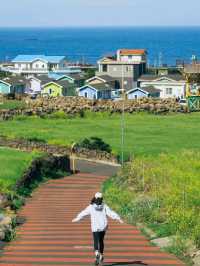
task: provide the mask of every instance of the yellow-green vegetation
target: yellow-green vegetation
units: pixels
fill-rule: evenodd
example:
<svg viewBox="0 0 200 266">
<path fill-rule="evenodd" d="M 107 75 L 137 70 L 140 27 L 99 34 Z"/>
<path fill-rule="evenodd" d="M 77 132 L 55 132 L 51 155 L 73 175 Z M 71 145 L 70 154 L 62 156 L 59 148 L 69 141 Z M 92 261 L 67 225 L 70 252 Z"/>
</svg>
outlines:
<svg viewBox="0 0 200 266">
<path fill-rule="evenodd" d="M 30 165 L 33 159 L 39 156 L 35 153 L 28 153 L 6 148 L 0 148 L 0 192 L 8 193 L 12 191 L 16 183 L 22 176 L 24 172 Z"/>
<path fill-rule="evenodd" d="M 4 99 L 2 101 L 0 98 L 0 109 L 20 109 L 25 107 L 26 105 L 24 101 L 18 100 L 8 100 Z"/>
<path fill-rule="evenodd" d="M 170 154 L 161 154 L 157 156 L 142 156 L 129 163 L 126 164 L 124 168 L 117 176 L 112 178 L 105 183 L 103 188 L 106 200 L 112 206 L 132 223 L 141 222 L 147 224 L 156 231 L 158 237 L 162 237 L 176 235 L 182 239 L 192 239 L 200 248 L 200 208 L 200 194 L 199 190 L 200 186 L 200 152 L 185 150 L 178 153 Z"/>
<path fill-rule="evenodd" d="M 29 117 L 17 117 L 11 121 L 4 121 L 0 122 L 0 135 L 4 135 L 11 138 L 42 139 L 50 144 L 69 145 L 75 142 L 79 142 L 81 139 L 93 137 L 98 137 L 111 146 L 113 152 L 119 155 L 121 152 L 121 117 L 119 114 L 101 113 L 92 113 L 86 112 L 82 116 L 84 117 L 76 116 L 74 117 L 65 115 L 62 111 L 47 118 Z M 184 114 L 176 114 L 164 116 L 158 116 L 144 113 L 146 114 L 125 114 L 125 143 L 124 150 L 127 159 L 131 155 L 139 156 L 144 155 L 157 155 L 162 152 L 172 152 L 184 149 L 194 149 L 199 150 L 200 148 L 199 134 L 200 130 L 200 113 Z"/>
</svg>

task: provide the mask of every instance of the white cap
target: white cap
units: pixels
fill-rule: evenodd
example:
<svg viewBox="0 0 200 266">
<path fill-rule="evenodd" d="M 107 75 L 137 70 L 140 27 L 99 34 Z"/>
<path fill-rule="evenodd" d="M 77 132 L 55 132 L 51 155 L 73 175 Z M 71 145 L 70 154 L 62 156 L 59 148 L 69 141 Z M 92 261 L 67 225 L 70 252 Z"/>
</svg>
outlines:
<svg viewBox="0 0 200 266">
<path fill-rule="evenodd" d="M 103 193 L 97 192 L 95 195 L 96 200 L 98 198 L 102 198 L 103 197 L 102 194 Z"/>
</svg>

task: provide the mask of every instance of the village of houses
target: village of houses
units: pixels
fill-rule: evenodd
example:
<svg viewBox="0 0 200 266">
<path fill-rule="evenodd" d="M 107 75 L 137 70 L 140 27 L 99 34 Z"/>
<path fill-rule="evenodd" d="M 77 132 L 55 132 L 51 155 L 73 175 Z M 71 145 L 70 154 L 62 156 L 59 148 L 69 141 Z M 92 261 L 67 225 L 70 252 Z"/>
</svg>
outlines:
<svg viewBox="0 0 200 266">
<path fill-rule="evenodd" d="M 87 69 L 86 67 L 73 64 L 68 61 L 65 56 L 26 55 L 19 55 L 9 62 L 2 62 L 0 65 L 0 70 L 3 76 L 0 80 L 0 94 L 28 94 L 33 98 L 39 95 L 50 97 L 65 96 L 78 96 L 90 99 L 108 99 L 117 100 L 123 97 L 136 100 L 144 97 L 167 98 L 175 98 L 179 101 L 184 100 L 186 96 L 187 82 L 184 73 L 188 71 L 200 71 L 199 65 L 194 62 L 185 66 L 181 66 L 174 68 L 161 66 L 152 68 L 148 68 L 148 54 L 146 50 L 142 49 L 119 49 L 115 55 L 102 58 L 97 62 L 97 66 L 91 66 Z M 85 71 L 93 70 L 94 75 L 87 76 Z"/>
</svg>

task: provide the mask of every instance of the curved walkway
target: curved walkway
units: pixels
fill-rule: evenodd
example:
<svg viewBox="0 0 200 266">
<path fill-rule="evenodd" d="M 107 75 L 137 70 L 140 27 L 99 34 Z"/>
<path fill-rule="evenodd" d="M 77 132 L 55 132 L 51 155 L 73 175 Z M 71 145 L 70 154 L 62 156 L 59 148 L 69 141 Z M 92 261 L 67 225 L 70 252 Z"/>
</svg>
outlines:
<svg viewBox="0 0 200 266">
<path fill-rule="evenodd" d="M 82 173 L 60 179 L 50 181 L 39 188 L 28 201 L 26 205 L 19 214 L 26 218 L 26 222 L 18 230 L 17 239 L 5 248 L 3 255 L 0 258 L 0 265 L 9 266 L 28 266 L 33 265 L 42 266 L 46 265 L 51 266 L 58 266 L 62 265 L 71 266 L 88 266 L 93 265 L 94 257 L 92 246 L 92 242 L 89 219 L 87 219 L 78 224 L 72 224 L 71 221 L 79 211 L 88 205 L 88 203 L 95 192 L 100 189 L 101 183 L 116 169 L 103 165 L 87 164 L 79 162 L 79 165 L 83 171 L 91 173 Z M 166 253 L 161 252 L 158 247 L 151 246 L 149 242 L 140 232 L 136 227 L 126 224 L 121 225 L 110 220 L 110 226 L 106 238 L 106 246 L 105 261 L 104 265 L 145 265 L 156 266 L 173 265 L 185 265 L 173 256 Z"/>
</svg>

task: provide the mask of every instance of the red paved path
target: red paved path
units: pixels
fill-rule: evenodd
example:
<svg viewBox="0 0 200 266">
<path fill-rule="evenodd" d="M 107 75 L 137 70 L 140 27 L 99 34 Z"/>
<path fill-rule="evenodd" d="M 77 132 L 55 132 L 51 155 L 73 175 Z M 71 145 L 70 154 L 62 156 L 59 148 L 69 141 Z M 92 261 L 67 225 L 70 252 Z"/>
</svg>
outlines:
<svg viewBox="0 0 200 266">
<path fill-rule="evenodd" d="M 64 265 L 69 266 L 80 265 L 93 265 L 94 256 L 92 248 L 92 242 L 89 219 L 84 220 L 80 223 L 76 224 L 71 223 L 72 218 L 74 218 L 78 212 L 87 206 L 94 193 L 99 190 L 101 184 L 106 177 L 92 174 L 79 174 L 62 179 L 49 181 L 47 184 L 41 186 L 34 194 L 20 213 L 20 215 L 26 217 L 26 223 L 18 229 L 18 238 L 5 248 L 3 255 L 0 259 L 0 265 L 9 266 L 28 266 L 33 265 L 42 266 L 46 265 L 51 266 L 57 266 Z M 140 232 L 136 227 L 126 224 L 121 225 L 116 222 L 110 221 L 110 226 L 106 238 L 105 265 L 144 265 L 144 263 L 151 266 L 170 265 L 185 265 L 172 255 L 161 252 L 158 247 L 152 247 L 149 242 Z"/>
</svg>

